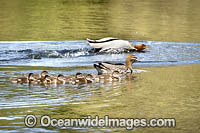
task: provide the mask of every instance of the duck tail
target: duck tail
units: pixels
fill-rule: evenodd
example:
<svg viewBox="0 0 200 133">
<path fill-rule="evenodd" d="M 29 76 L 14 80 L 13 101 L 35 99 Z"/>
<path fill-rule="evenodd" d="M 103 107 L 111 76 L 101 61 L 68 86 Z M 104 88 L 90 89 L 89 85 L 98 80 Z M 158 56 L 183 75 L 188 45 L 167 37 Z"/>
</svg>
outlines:
<svg viewBox="0 0 200 133">
<path fill-rule="evenodd" d="M 93 40 L 92 40 L 88 38 L 85 39 L 89 42 L 87 43 L 93 43 L 97 41 Z"/>
<path fill-rule="evenodd" d="M 96 70 L 97 70 L 99 76 L 100 75 L 102 74 L 102 69 L 105 69 L 99 65 L 95 64 L 93 65 Z"/>
</svg>

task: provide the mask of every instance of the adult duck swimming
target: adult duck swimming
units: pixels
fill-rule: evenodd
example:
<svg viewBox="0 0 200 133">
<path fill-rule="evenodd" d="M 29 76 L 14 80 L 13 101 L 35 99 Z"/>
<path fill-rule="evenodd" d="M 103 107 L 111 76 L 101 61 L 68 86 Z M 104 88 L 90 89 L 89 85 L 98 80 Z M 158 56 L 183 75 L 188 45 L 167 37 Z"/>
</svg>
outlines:
<svg viewBox="0 0 200 133">
<path fill-rule="evenodd" d="M 138 44 L 134 46 L 133 43 L 129 42 L 130 41 L 123 40 L 116 38 L 111 37 L 107 37 L 105 38 L 104 38 L 97 40 L 86 39 L 89 45 L 93 48 L 102 50 L 102 51 L 110 49 L 123 49 L 133 51 L 141 51 L 147 48 L 147 46 L 143 44 Z"/>
<path fill-rule="evenodd" d="M 119 63 L 115 64 L 110 62 L 99 62 L 98 64 L 94 64 L 94 68 L 97 70 L 98 74 L 99 75 L 103 74 L 112 73 L 113 71 L 117 71 L 121 74 L 126 74 L 131 73 L 131 74 L 133 73 L 133 69 L 132 64 L 137 61 L 138 61 L 138 58 L 134 55 L 130 55 L 126 58 L 125 62 L 126 62 L 125 64 Z"/>
</svg>

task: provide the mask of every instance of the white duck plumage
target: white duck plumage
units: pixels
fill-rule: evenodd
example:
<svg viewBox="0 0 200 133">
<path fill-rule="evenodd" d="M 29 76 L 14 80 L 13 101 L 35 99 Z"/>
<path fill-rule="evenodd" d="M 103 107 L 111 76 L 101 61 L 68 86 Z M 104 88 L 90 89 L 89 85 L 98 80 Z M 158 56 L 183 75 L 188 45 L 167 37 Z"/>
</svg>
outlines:
<svg viewBox="0 0 200 133">
<path fill-rule="evenodd" d="M 119 39 L 118 38 L 108 37 L 107 38 L 103 38 L 99 40 L 93 40 L 86 38 L 88 39 L 86 39 L 89 45 L 94 48 L 99 49 L 105 50 L 108 49 L 117 49 L 121 48 L 131 50 L 136 50 L 136 49 L 132 43 L 128 41 Z"/>
</svg>

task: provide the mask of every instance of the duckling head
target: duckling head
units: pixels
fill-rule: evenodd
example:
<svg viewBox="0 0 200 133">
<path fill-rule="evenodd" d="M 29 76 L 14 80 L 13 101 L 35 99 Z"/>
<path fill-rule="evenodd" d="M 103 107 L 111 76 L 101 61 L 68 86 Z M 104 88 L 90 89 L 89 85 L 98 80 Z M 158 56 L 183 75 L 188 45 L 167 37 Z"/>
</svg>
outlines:
<svg viewBox="0 0 200 133">
<path fill-rule="evenodd" d="M 47 71 L 42 71 L 41 73 L 41 77 L 44 77 L 49 74 L 48 73 Z"/>
<path fill-rule="evenodd" d="M 33 73 L 29 73 L 27 79 L 30 81 L 34 81 L 35 80 L 34 75 Z"/>
<path fill-rule="evenodd" d="M 44 83 L 46 84 L 50 84 L 51 82 L 51 77 L 49 75 L 45 75 L 44 78 Z"/>
<path fill-rule="evenodd" d="M 60 80 L 64 79 L 64 75 L 60 74 L 57 76 L 58 81 L 59 80 Z"/>
<path fill-rule="evenodd" d="M 94 78 L 91 74 L 87 74 L 85 78 L 88 83 L 92 83 L 94 79 Z"/>
<path fill-rule="evenodd" d="M 65 83 L 65 79 L 64 75 L 60 74 L 57 76 L 57 79 L 63 83 L 64 85 Z"/>
<path fill-rule="evenodd" d="M 116 80 L 120 80 L 120 75 L 119 71 L 113 71 L 112 76 L 113 79 Z"/>
<path fill-rule="evenodd" d="M 79 72 L 75 74 L 77 75 L 74 77 L 79 78 L 84 78 L 83 74 Z"/>
</svg>

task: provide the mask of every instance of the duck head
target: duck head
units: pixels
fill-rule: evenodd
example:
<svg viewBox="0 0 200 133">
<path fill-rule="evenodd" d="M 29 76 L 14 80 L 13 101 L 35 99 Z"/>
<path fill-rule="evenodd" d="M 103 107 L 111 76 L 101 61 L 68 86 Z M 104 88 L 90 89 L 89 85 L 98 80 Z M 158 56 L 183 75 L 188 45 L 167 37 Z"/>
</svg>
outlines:
<svg viewBox="0 0 200 133">
<path fill-rule="evenodd" d="M 57 76 L 57 80 L 63 82 L 61 83 L 65 84 L 65 79 L 64 75 L 60 74 Z"/>
<path fill-rule="evenodd" d="M 35 80 L 34 75 L 33 73 L 29 73 L 27 78 L 29 83 L 30 83 L 30 82 Z"/>
<path fill-rule="evenodd" d="M 44 78 L 47 74 L 48 76 L 48 72 L 46 71 L 42 71 L 40 75 L 41 75 L 41 78 Z"/>
<path fill-rule="evenodd" d="M 75 74 L 77 75 L 74 77 L 79 78 L 84 78 L 83 74 L 79 72 Z"/>
<path fill-rule="evenodd" d="M 50 84 L 51 82 L 51 77 L 49 75 L 45 75 L 44 78 L 44 79 L 43 83 L 46 84 Z"/>
<path fill-rule="evenodd" d="M 138 44 L 134 46 L 137 50 L 138 51 L 142 51 L 147 48 L 147 45 L 143 44 Z"/>
<path fill-rule="evenodd" d="M 134 55 L 129 55 L 126 59 L 126 66 L 129 70 L 130 68 L 131 74 L 133 70 L 132 66 L 132 63 L 136 62 L 137 60 L 138 62 L 138 58 Z"/>
<path fill-rule="evenodd" d="M 85 78 L 87 82 L 88 83 L 92 83 L 94 79 L 94 78 L 91 74 L 87 74 Z"/>
<path fill-rule="evenodd" d="M 57 76 L 58 81 L 59 80 L 60 80 L 64 79 L 64 75 L 60 74 Z"/>
<path fill-rule="evenodd" d="M 119 71 L 113 71 L 112 74 L 112 78 L 115 80 L 120 80 L 120 75 Z"/>
</svg>

